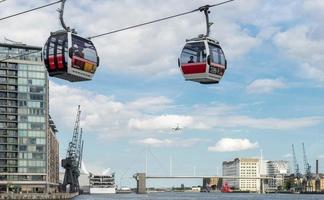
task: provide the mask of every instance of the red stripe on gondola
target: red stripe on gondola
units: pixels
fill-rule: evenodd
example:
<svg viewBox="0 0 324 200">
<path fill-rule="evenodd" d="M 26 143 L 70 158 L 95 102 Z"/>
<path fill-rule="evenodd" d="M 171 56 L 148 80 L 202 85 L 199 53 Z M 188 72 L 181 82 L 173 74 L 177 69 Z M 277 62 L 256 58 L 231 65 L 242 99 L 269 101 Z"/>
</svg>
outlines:
<svg viewBox="0 0 324 200">
<path fill-rule="evenodd" d="M 73 56 L 72 63 L 74 68 L 77 68 L 83 70 L 85 63 L 85 62 L 79 59 L 77 59 L 74 57 Z"/>
<path fill-rule="evenodd" d="M 64 68 L 63 63 L 63 55 L 62 54 L 58 54 L 57 57 L 57 67 L 60 69 Z"/>
<path fill-rule="evenodd" d="M 48 57 L 49 62 L 49 66 L 51 70 L 55 70 L 55 67 L 54 56 L 52 55 Z"/>
<path fill-rule="evenodd" d="M 181 67 L 184 74 L 188 74 L 205 73 L 206 71 L 206 63 L 191 63 L 187 64 L 182 64 Z"/>
<path fill-rule="evenodd" d="M 74 59 L 84 62 L 84 63 L 88 63 L 96 65 L 96 63 L 92 61 L 76 56 L 73 56 L 73 60 Z"/>
</svg>

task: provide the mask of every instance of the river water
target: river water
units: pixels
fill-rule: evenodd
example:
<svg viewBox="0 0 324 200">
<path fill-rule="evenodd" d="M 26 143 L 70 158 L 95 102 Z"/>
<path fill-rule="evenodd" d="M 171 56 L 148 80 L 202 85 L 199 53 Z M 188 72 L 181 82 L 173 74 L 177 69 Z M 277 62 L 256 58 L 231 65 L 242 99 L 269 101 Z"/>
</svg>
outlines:
<svg viewBox="0 0 324 200">
<path fill-rule="evenodd" d="M 324 200 L 324 195 L 312 195 L 290 194 L 265 194 L 231 193 L 202 193 L 180 192 L 162 192 L 160 193 L 151 193 L 143 195 L 133 194 L 117 194 L 95 195 L 80 195 L 72 200 Z"/>
</svg>

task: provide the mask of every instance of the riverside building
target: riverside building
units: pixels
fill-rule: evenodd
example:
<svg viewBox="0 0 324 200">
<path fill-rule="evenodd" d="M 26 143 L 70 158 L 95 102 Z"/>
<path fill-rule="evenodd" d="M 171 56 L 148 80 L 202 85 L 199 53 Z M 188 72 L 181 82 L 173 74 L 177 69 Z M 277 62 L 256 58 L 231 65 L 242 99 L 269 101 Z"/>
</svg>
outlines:
<svg viewBox="0 0 324 200">
<path fill-rule="evenodd" d="M 223 176 L 248 177 L 260 177 L 260 164 L 259 159 L 249 158 L 236 158 L 232 161 L 224 161 L 223 164 Z M 229 186 L 230 187 L 236 189 L 234 190 L 247 191 L 258 192 L 260 189 L 260 180 L 256 179 L 224 179 L 224 183 L 227 182 Z"/>
<path fill-rule="evenodd" d="M 48 83 L 48 79 L 47 72 L 41 60 L 41 48 L 37 47 L 20 44 L 12 44 L 0 43 L 0 192 L 8 192 L 8 191 L 28 193 L 37 192 L 41 193 L 50 192 L 54 192 L 58 190 L 59 166 L 58 142 L 56 136 L 57 131 L 53 121 L 49 118 Z"/>
<path fill-rule="evenodd" d="M 267 176 L 270 176 L 275 178 L 273 179 L 268 180 L 268 190 L 270 191 L 274 191 L 281 190 L 284 186 L 284 177 L 290 174 L 289 165 L 289 161 L 279 160 L 277 161 L 268 161 L 267 164 Z"/>
</svg>

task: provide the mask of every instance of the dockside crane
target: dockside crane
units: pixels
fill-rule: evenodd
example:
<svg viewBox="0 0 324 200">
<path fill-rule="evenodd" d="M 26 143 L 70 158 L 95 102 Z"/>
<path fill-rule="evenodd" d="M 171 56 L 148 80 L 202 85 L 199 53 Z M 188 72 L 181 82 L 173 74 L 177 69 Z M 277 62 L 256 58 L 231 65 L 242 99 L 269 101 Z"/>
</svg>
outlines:
<svg viewBox="0 0 324 200">
<path fill-rule="evenodd" d="M 299 167 L 297 160 L 295 151 L 294 144 L 292 144 L 293 161 L 294 167 L 294 178 L 296 179 L 295 190 L 296 191 L 300 191 L 301 189 L 301 180 L 302 176 L 300 172 Z"/>
<path fill-rule="evenodd" d="M 64 180 L 62 185 L 62 189 L 64 192 L 68 192 L 72 193 L 79 192 L 79 183 L 78 179 L 80 175 L 80 170 L 82 158 L 83 147 L 82 132 L 82 128 L 80 132 L 80 114 L 81 116 L 80 104 L 78 107 L 76 119 L 73 132 L 72 140 L 69 144 L 66 157 L 64 160 L 63 158 L 61 163 L 63 168 L 65 169 Z"/>
<path fill-rule="evenodd" d="M 308 161 L 305 149 L 304 143 L 302 143 L 303 152 L 304 166 L 304 175 L 302 184 L 303 186 L 303 191 L 307 192 L 308 191 L 312 191 L 313 186 L 312 184 L 312 180 L 313 176 L 311 172 L 311 166 Z"/>
</svg>

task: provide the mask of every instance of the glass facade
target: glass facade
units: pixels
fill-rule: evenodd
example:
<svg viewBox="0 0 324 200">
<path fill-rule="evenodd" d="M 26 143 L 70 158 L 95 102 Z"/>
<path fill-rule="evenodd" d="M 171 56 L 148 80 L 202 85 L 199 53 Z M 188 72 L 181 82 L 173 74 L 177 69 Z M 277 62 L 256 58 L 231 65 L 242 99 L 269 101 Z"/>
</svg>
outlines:
<svg viewBox="0 0 324 200">
<path fill-rule="evenodd" d="M 42 181 L 46 182 L 47 164 L 47 156 L 48 104 L 48 89 L 47 72 L 41 61 L 41 48 L 31 47 L 24 45 L 16 45 L 0 44 L 0 181 L 25 181 L 31 183 L 34 181 Z M 16 186 L 16 191 L 20 191 L 23 186 Z M 0 186 L 0 191 L 3 191 L 5 186 Z M 27 55 L 23 55 L 32 52 L 40 52 Z"/>
<path fill-rule="evenodd" d="M 46 141 L 46 115 L 45 117 L 46 109 L 46 75 L 45 68 L 41 65 L 18 64 L 18 77 L 17 81 L 19 95 L 18 100 L 18 141 L 19 152 L 18 155 L 19 159 L 18 166 L 18 172 L 23 173 L 46 173 L 46 147 L 45 149 Z"/>
</svg>

